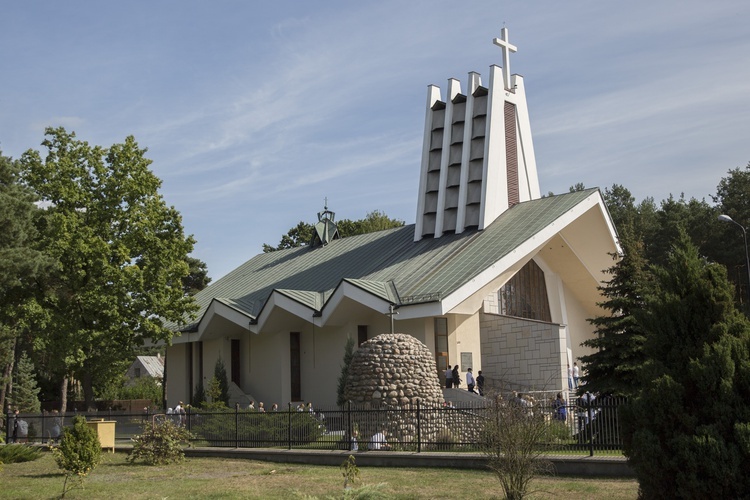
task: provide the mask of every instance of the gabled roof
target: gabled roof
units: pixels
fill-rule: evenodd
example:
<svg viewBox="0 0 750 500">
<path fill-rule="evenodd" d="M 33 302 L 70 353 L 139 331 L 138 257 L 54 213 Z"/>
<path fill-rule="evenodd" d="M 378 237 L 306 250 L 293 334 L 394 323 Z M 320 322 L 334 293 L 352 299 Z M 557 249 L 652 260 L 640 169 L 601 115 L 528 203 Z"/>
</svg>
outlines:
<svg viewBox="0 0 750 500">
<path fill-rule="evenodd" d="M 522 246 L 542 235 L 534 245 L 541 245 L 574 219 L 570 214 L 581 212 L 581 207 L 604 206 L 599 192 L 596 188 L 519 203 L 506 211 L 484 230 L 468 230 L 460 234 L 446 234 L 439 238 L 425 238 L 415 242 L 413 225 L 335 240 L 324 246 L 295 248 L 257 255 L 197 294 L 195 298 L 199 306 L 198 320 L 184 330 L 196 329 L 212 303 L 217 301 L 244 315 L 252 322 L 257 320 L 273 296 L 283 297 L 305 306 L 320 315 L 327 303 L 342 285 L 353 286 L 385 302 L 403 306 L 443 300 Z M 603 217 L 611 235 L 610 241 L 617 240 L 609 216 L 603 207 Z"/>
<path fill-rule="evenodd" d="M 164 365 L 163 364 L 163 358 L 156 356 L 137 356 L 135 361 L 132 363 L 135 364 L 140 363 L 144 368 L 149 376 L 156 378 L 162 378 L 163 376 Z"/>
</svg>

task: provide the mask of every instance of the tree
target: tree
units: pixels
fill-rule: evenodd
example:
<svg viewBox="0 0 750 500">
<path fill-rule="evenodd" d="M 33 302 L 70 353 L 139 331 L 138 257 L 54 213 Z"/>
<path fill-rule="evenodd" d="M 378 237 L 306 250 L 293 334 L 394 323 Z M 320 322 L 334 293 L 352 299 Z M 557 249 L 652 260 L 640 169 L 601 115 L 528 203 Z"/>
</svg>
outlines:
<svg viewBox="0 0 750 500">
<path fill-rule="evenodd" d="M 208 274 L 206 263 L 198 259 L 188 256 L 186 260 L 189 267 L 189 274 L 182 279 L 182 283 L 184 292 L 189 295 L 193 295 L 207 287 L 211 280 Z"/>
<path fill-rule="evenodd" d="M 348 379 L 348 372 L 349 366 L 353 357 L 354 345 L 354 340 L 349 336 L 345 345 L 345 349 L 341 371 L 338 381 L 337 394 L 337 406 L 343 406 L 346 402 L 344 394 Z"/>
<path fill-rule="evenodd" d="M 404 226 L 404 221 L 396 219 L 391 219 L 384 213 L 377 210 L 368 213 L 365 218 L 354 221 L 347 219 L 342 219 L 336 223 L 340 237 L 346 237 Z M 287 234 L 283 235 L 278 246 L 274 247 L 268 244 L 263 244 L 263 252 L 266 253 L 273 251 L 299 247 L 308 244 L 312 239 L 314 232 L 314 225 L 306 222 L 300 221 L 297 226 L 290 229 Z"/>
<path fill-rule="evenodd" d="M 194 300 L 184 293 L 182 281 L 188 274 L 187 258 L 195 240 L 184 235 L 180 215 L 174 207 L 167 206 L 159 192 L 161 182 L 149 169 L 150 162 L 132 137 L 106 148 L 90 145 L 61 128 L 47 130 L 43 145 L 48 151 L 44 161 L 38 152 L 29 149 L 21 159 L 24 180 L 49 205 L 36 222 L 46 253 L 55 260 L 55 269 L 48 277 L 49 292 L 43 297 L 43 306 L 51 318 L 37 340 L 37 347 L 56 353 L 54 372 L 62 380 L 61 389 L 64 398 L 67 377 L 72 374 L 81 381 L 87 405 L 91 403 L 94 393 L 94 380 L 104 381 L 117 375 L 114 362 L 129 357 L 146 339 L 165 341 L 171 339 L 172 331 L 167 324 L 182 324 L 186 316 L 195 310 Z"/>
<path fill-rule="evenodd" d="M 599 289 L 605 300 L 598 305 L 609 313 L 589 320 L 596 327 L 595 337 L 583 342 L 584 346 L 595 349 L 594 353 L 580 357 L 583 367 L 585 387 L 588 392 L 604 394 L 629 395 L 638 389 L 638 372 L 644 361 L 643 346 L 645 335 L 634 315 L 643 308 L 644 290 L 648 288 L 649 279 L 642 253 L 642 243 L 626 236 L 622 241 L 624 248 L 624 257 L 612 256 L 618 261 L 607 271 L 613 278 Z"/>
<path fill-rule="evenodd" d="M 45 273 L 49 261 L 37 247 L 37 234 L 34 223 L 34 217 L 39 211 L 34 203 L 37 199 L 34 193 L 20 179 L 20 163 L 0 153 L 0 371 L 0 408 L 5 408 L 5 399 L 8 391 L 12 386 L 12 378 L 19 337 L 32 319 L 42 313 L 35 304 L 33 291 L 37 277 Z"/>
<path fill-rule="evenodd" d="M 664 265 L 653 267 L 655 282 L 636 318 L 644 330 L 646 339 L 643 348 L 646 360 L 639 372 L 639 390 L 623 410 L 622 417 L 625 454 L 636 472 L 643 498 L 655 498 L 669 492 L 680 498 L 743 498 L 750 492 L 750 347 L 750 322 L 735 309 L 732 287 L 722 266 L 703 260 L 687 235 L 681 232 Z"/>
<path fill-rule="evenodd" d="M 712 222 L 718 232 L 710 249 L 710 254 L 716 261 L 726 265 L 730 280 L 735 284 L 737 292 L 736 296 L 746 313 L 750 310 L 750 306 L 747 302 L 748 292 L 746 258 L 743 237 L 741 230 L 733 224 L 715 224 L 715 220 Z M 750 163 L 743 169 L 737 168 L 729 171 L 727 177 L 722 178 L 717 187 L 717 192 L 713 199 L 717 206 L 715 215 L 722 214 L 729 215 L 732 219 L 746 228 L 750 225 Z"/>
<path fill-rule="evenodd" d="M 212 403 L 220 403 L 225 406 L 229 406 L 229 386 L 227 374 L 223 361 L 219 358 L 216 362 L 214 372 L 214 376 L 210 383 L 211 387 L 209 391 Z"/>
<path fill-rule="evenodd" d="M 278 246 L 274 247 L 264 243 L 263 246 L 263 252 L 268 253 L 273 251 L 299 247 L 308 244 L 312 239 L 314 232 L 314 225 L 301 221 L 297 225 L 289 230 L 287 234 L 283 235 Z"/>
<path fill-rule="evenodd" d="M 73 420 L 73 426 L 64 429 L 60 446 L 54 449 L 56 463 L 65 475 L 62 497 L 73 487 L 82 487 L 84 478 L 101 462 L 101 445 L 95 430 L 87 425 L 84 417 L 76 416 Z M 69 481 L 74 485 L 69 487 Z"/>
<path fill-rule="evenodd" d="M 542 444 L 550 436 L 551 428 L 550 423 L 546 422 L 543 414 L 538 411 L 534 412 L 520 398 L 505 402 L 498 394 L 491 401 L 488 414 L 481 432 L 481 446 L 488 459 L 488 465 L 501 483 L 506 499 L 519 500 L 527 497 L 531 480 L 537 475 L 551 472 L 552 468 L 551 463 L 543 458 L 544 450 Z"/>
<path fill-rule="evenodd" d="M 34 365 L 24 351 L 16 364 L 13 389 L 10 395 L 10 401 L 14 408 L 16 408 L 22 413 L 38 413 L 42 410 L 38 396 L 40 390 L 34 375 Z"/>
</svg>

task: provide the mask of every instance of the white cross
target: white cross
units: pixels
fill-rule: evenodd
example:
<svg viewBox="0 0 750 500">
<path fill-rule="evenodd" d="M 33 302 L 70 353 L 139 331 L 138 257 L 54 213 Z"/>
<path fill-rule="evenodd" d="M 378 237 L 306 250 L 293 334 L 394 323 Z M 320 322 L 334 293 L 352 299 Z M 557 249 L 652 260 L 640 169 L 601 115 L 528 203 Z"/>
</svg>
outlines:
<svg viewBox="0 0 750 500">
<path fill-rule="evenodd" d="M 501 38 L 494 38 L 493 42 L 502 48 L 503 66 L 503 72 L 505 87 L 506 89 L 510 89 L 510 53 L 513 52 L 513 53 L 517 52 L 517 47 L 509 43 L 508 38 L 508 30 L 504 26 L 501 31 Z"/>
</svg>

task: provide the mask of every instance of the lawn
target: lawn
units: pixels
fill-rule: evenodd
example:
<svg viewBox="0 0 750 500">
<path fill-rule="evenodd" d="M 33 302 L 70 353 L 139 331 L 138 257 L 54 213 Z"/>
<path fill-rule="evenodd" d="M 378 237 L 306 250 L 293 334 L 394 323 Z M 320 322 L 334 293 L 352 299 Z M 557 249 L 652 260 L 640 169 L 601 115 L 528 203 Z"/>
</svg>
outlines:
<svg viewBox="0 0 750 500">
<path fill-rule="evenodd" d="M 246 460 L 211 458 L 189 458 L 179 464 L 161 467 L 127 464 L 123 453 L 105 454 L 103 461 L 84 483 L 84 489 L 70 491 L 65 498 L 104 498 L 108 499 L 187 498 L 342 498 L 343 481 L 339 467 L 284 464 Z M 379 490 L 388 498 L 405 499 L 463 498 L 502 498 L 502 491 L 496 478 L 490 472 L 479 470 L 360 467 L 361 484 L 374 485 L 383 483 Z M 45 453 L 41 459 L 33 462 L 4 465 L 0 475 L 0 498 L 27 499 L 58 498 L 62 491 L 63 479 L 50 453 Z M 569 498 L 604 498 L 611 500 L 637 498 L 637 481 L 630 479 L 605 479 L 552 477 L 535 480 L 533 487 L 541 492 L 531 496 L 536 499 Z"/>
</svg>

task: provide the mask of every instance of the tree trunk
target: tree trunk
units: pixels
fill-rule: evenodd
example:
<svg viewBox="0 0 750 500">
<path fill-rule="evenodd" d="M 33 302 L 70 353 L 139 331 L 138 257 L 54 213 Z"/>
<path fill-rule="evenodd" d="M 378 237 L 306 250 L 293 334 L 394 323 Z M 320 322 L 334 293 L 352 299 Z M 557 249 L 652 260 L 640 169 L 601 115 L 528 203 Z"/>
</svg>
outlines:
<svg viewBox="0 0 750 500">
<path fill-rule="evenodd" d="M 85 406 L 87 410 L 95 409 L 94 404 L 93 378 L 89 372 L 83 374 L 82 381 L 81 379 L 83 389 Z"/>
<path fill-rule="evenodd" d="M 12 376 L 15 360 L 15 351 L 17 343 L 15 337 L 11 342 L 9 350 L 10 354 L 10 358 L 4 369 L 3 376 L 3 380 L 8 381 L 4 383 L 0 389 L 0 411 L 5 409 L 6 396 L 12 393 Z"/>
<path fill-rule="evenodd" d="M 67 398 L 68 384 L 69 380 L 67 375 L 64 375 L 60 384 L 61 398 L 60 411 L 64 414 L 67 410 Z"/>
</svg>

